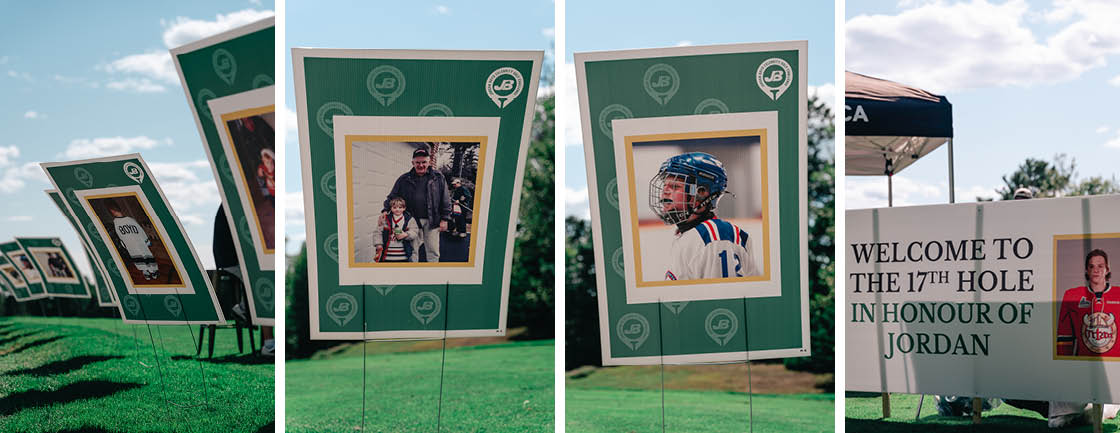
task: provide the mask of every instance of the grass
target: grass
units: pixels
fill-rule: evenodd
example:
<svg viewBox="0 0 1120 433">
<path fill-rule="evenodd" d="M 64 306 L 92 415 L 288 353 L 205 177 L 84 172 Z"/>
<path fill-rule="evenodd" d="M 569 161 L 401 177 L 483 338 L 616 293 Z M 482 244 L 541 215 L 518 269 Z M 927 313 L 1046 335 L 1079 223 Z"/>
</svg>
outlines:
<svg viewBox="0 0 1120 433">
<path fill-rule="evenodd" d="M 549 340 L 464 347 L 448 347 L 445 359 L 441 360 L 442 350 L 416 351 L 416 342 L 367 342 L 368 356 L 362 357 L 360 344 L 354 345 L 332 356 L 320 359 L 289 361 L 286 365 L 286 431 L 291 432 L 354 432 L 362 426 L 363 391 L 362 385 L 365 380 L 365 432 L 436 432 L 437 412 L 440 431 L 451 432 L 551 432 L 554 428 L 554 341 Z M 444 367 L 442 408 L 439 401 L 441 361 Z"/>
<path fill-rule="evenodd" d="M 921 419 L 915 420 L 920 396 L 909 394 L 892 394 L 890 399 L 892 418 L 882 420 L 882 400 L 879 394 L 859 393 L 849 393 L 845 400 L 846 427 L 848 431 L 854 431 L 874 433 L 881 432 L 918 432 L 922 433 L 972 431 L 995 432 L 1062 432 L 1079 433 L 1092 431 L 1091 425 L 1083 425 L 1057 430 L 1049 429 L 1044 418 L 1035 412 L 1019 409 L 1003 404 L 991 411 L 984 411 L 980 425 L 971 424 L 971 417 L 950 417 L 937 415 L 933 396 L 926 396 L 922 404 Z M 1120 430 L 1120 421 L 1114 419 L 1103 421 L 1103 432 L 1113 432 Z"/>
<path fill-rule="evenodd" d="M 219 331 L 214 358 L 201 363 L 193 357 L 197 329 L 184 326 L 151 326 L 151 338 L 145 325 L 125 325 L 118 319 L 9 317 L 0 319 L 0 432 L 245 432 L 272 431 L 274 416 L 274 371 L 272 359 L 238 355 L 232 331 Z"/>
<path fill-rule="evenodd" d="M 750 432 L 750 419 L 754 417 L 753 432 L 832 432 L 834 425 L 834 395 L 819 392 L 824 389 L 831 390 L 831 376 L 791 372 L 778 364 L 754 363 L 750 376 L 753 398 L 747 393 L 747 372 L 745 364 L 666 366 L 664 402 L 665 432 Z M 603 368 L 582 368 L 569 372 L 566 384 L 566 428 L 572 432 L 645 432 L 662 431 L 661 366 L 627 366 Z"/>
</svg>

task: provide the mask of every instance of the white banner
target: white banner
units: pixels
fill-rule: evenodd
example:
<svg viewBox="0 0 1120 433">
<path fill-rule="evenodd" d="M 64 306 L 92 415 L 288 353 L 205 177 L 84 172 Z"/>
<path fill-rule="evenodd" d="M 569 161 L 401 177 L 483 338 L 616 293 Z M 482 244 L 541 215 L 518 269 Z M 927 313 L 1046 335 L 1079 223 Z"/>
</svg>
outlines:
<svg viewBox="0 0 1120 433">
<path fill-rule="evenodd" d="M 842 276 L 846 292 L 846 375 L 849 390 L 1073 401 L 1120 402 L 1120 362 L 1120 356 L 1115 318 L 1120 314 L 1120 275 L 1113 278 L 1107 264 L 1120 260 L 1120 195 L 861 210 L 847 211 L 845 256 L 848 275 Z"/>
</svg>

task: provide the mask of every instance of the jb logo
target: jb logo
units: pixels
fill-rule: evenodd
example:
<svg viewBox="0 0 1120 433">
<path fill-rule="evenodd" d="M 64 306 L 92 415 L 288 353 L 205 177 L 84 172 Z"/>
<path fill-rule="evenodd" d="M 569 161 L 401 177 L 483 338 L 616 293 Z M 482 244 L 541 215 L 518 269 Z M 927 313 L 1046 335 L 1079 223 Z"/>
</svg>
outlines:
<svg viewBox="0 0 1120 433">
<path fill-rule="evenodd" d="M 336 181 L 335 171 L 331 170 L 323 175 L 320 181 L 320 189 L 327 197 L 333 201 L 336 199 Z"/>
<path fill-rule="evenodd" d="M 215 73 L 225 82 L 230 86 L 234 82 L 237 70 L 237 65 L 233 55 L 228 51 L 224 49 L 216 49 L 212 55 L 212 63 Z"/>
<path fill-rule="evenodd" d="M 92 187 L 93 181 L 93 176 L 87 169 L 80 167 L 75 168 L 73 173 L 76 180 L 77 180 L 83 185 L 88 188 Z"/>
<path fill-rule="evenodd" d="M 620 276 L 625 276 L 624 271 L 624 260 L 622 247 L 618 247 L 614 252 L 611 257 L 611 262 L 613 270 Z"/>
<path fill-rule="evenodd" d="M 141 310 L 141 306 L 139 302 L 135 296 L 128 296 L 122 299 L 124 308 L 135 316 L 139 314 Z"/>
<path fill-rule="evenodd" d="M 698 115 L 709 114 L 716 114 L 729 113 L 730 111 L 726 104 L 720 100 L 715 98 L 709 98 L 700 102 L 694 110 L 694 114 Z"/>
<path fill-rule="evenodd" d="M 604 191 L 607 201 L 610 205 L 616 209 L 618 208 L 618 191 L 617 178 L 613 178 L 607 184 Z"/>
<path fill-rule="evenodd" d="M 492 72 L 488 77 L 485 83 L 485 90 L 489 98 L 500 108 L 504 108 L 507 106 L 521 94 L 524 88 L 524 81 L 520 72 L 512 67 L 503 67 Z"/>
<path fill-rule="evenodd" d="M 398 68 L 388 65 L 383 65 L 375 68 L 367 75 L 367 89 L 374 98 L 382 105 L 387 107 L 403 94 L 406 84 L 404 75 Z"/>
<path fill-rule="evenodd" d="M 333 138 L 333 117 L 336 115 L 353 115 L 353 111 L 347 105 L 340 102 L 327 102 L 318 108 L 316 115 L 316 120 L 320 129 L 329 136 Z"/>
<path fill-rule="evenodd" d="M 419 292 L 411 299 L 410 306 L 410 310 L 413 316 L 423 325 L 429 324 L 441 312 L 441 301 L 438 296 L 431 292 Z"/>
<path fill-rule="evenodd" d="M 332 295 L 328 298 L 324 306 L 326 311 L 327 316 L 339 326 L 344 326 L 352 320 L 356 316 L 358 308 L 357 299 L 353 296 L 347 293 L 340 292 Z"/>
<path fill-rule="evenodd" d="M 450 107 L 440 103 L 433 103 L 425 106 L 419 111 L 418 116 L 425 117 L 425 116 L 436 117 L 453 117 L 454 115 Z"/>
<path fill-rule="evenodd" d="M 196 97 L 196 110 L 202 115 L 202 119 L 207 120 L 212 120 L 211 113 L 208 105 L 208 101 L 216 97 L 216 94 L 212 91 L 208 89 L 201 89 Z"/>
<path fill-rule="evenodd" d="M 707 333 L 715 342 L 721 346 L 725 346 L 737 333 L 739 325 L 738 318 L 730 310 L 723 308 L 718 308 L 709 313 L 705 321 L 705 329 Z"/>
<path fill-rule="evenodd" d="M 620 104 L 612 104 L 603 108 L 598 117 L 599 126 L 601 132 L 613 141 L 613 128 L 612 121 L 616 119 L 629 119 L 634 117 L 630 109 Z"/>
<path fill-rule="evenodd" d="M 793 76 L 793 71 L 791 67 L 785 60 L 778 58 L 770 58 L 761 63 L 756 72 L 756 82 L 760 89 L 771 99 L 775 101 L 782 96 L 789 87 L 792 82 Z"/>
<path fill-rule="evenodd" d="M 274 285 L 268 278 L 261 278 L 257 280 L 254 289 L 254 293 L 258 302 L 269 311 L 273 311 L 274 291 Z"/>
<path fill-rule="evenodd" d="M 168 295 L 164 297 L 163 302 L 165 309 L 175 317 L 179 317 L 182 312 L 182 305 L 175 295 Z"/>
<path fill-rule="evenodd" d="M 680 83 L 680 78 L 675 68 L 667 64 L 660 63 L 651 66 L 646 70 L 643 79 L 643 86 L 647 94 L 659 104 L 663 106 L 676 94 L 679 89 Z"/>
<path fill-rule="evenodd" d="M 624 315 L 620 318 L 616 325 L 616 335 L 626 346 L 635 351 L 644 344 L 650 333 L 650 324 L 646 318 L 640 314 L 631 312 Z"/>
<path fill-rule="evenodd" d="M 143 169 L 139 165 L 134 162 L 126 162 L 123 166 L 123 170 L 127 177 L 128 177 L 134 181 L 138 184 L 142 184 L 145 176 Z"/>
<path fill-rule="evenodd" d="M 324 252 L 333 260 L 337 262 L 338 260 L 338 237 L 337 233 L 332 234 L 326 238 L 323 244 Z"/>
<path fill-rule="evenodd" d="M 255 89 L 275 84 L 273 78 L 264 74 L 260 74 L 255 76 L 252 82 L 252 87 Z"/>
</svg>

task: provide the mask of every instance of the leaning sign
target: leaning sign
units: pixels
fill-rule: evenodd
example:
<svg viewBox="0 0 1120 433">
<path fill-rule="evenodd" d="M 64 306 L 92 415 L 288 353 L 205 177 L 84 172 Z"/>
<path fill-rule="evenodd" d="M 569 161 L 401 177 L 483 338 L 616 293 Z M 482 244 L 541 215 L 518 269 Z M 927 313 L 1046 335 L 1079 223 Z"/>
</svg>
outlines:
<svg viewBox="0 0 1120 433">
<path fill-rule="evenodd" d="M 806 41 L 585 53 L 575 54 L 577 83 L 589 188 L 597 272 L 602 358 L 604 365 L 713 362 L 809 355 L 807 253 L 806 148 L 807 144 Z"/>
<path fill-rule="evenodd" d="M 225 320 L 209 280 L 184 229 L 143 159 L 137 154 L 76 161 L 41 164 L 56 189 L 63 192 L 65 202 L 94 248 L 94 252 L 107 269 L 122 317 L 128 323 L 173 324 L 224 324 Z"/>
<path fill-rule="evenodd" d="M 1120 195 L 847 211 L 846 238 L 846 373 L 848 390 L 883 392 L 992 396 L 1038 400 L 1120 402 L 1120 387 L 1109 386 L 1120 372 L 1120 360 L 1116 320 L 1120 310 L 1120 286 L 1115 285 L 1110 268 L 1120 257 Z"/>
<path fill-rule="evenodd" d="M 91 266 L 95 279 L 96 285 L 94 292 L 97 296 L 97 300 L 98 306 L 105 307 L 112 307 L 116 305 L 116 302 L 112 295 L 111 288 L 107 286 L 104 266 L 93 252 L 91 245 L 88 239 L 63 199 L 61 194 L 56 190 L 46 190 L 45 192 L 58 208 L 77 233 Z"/>
<path fill-rule="evenodd" d="M 274 225 L 276 205 L 275 170 L 276 166 L 275 147 L 274 55 L 275 37 L 274 17 L 251 23 L 171 50 L 171 54 L 222 197 L 222 205 L 233 234 L 235 249 L 241 265 L 239 275 L 245 287 L 252 324 L 273 326 L 275 314 L 274 279 L 276 241 Z"/>
<path fill-rule="evenodd" d="M 26 251 L 28 256 L 38 269 L 48 294 L 53 297 L 86 298 L 91 298 L 89 289 L 65 246 L 59 238 L 25 237 L 17 237 L 16 242 Z"/>
<path fill-rule="evenodd" d="M 505 334 L 514 235 L 543 51 L 438 51 L 303 49 L 292 49 L 306 215 L 311 335 L 315 339 L 347 339 L 491 336 Z"/>
</svg>

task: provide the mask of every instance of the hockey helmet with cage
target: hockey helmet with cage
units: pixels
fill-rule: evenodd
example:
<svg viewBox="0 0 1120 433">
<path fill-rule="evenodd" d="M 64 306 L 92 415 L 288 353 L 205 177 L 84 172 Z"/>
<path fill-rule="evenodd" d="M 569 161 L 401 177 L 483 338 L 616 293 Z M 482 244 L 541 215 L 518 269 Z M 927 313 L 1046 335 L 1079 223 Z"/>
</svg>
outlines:
<svg viewBox="0 0 1120 433">
<path fill-rule="evenodd" d="M 662 163 L 657 174 L 650 180 L 649 197 L 649 206 L 656 215 L 668 224 L 678 224 L 684 222 L 702 207 L 709 211 L 714 211 L 721 195 L 725 192 L 727 185 L 727 177 L 722 163 L 712 155 L 702 152 L 691 152 L 671 157 Z M 685 199 L 681 202 L 674 201 L 675 192 L 681 192 Z M 700 197 L 698 193 L 704 191 L 707 196 Z M 667 191 L 667 185 L 671 185 Z"/>
</svg>

